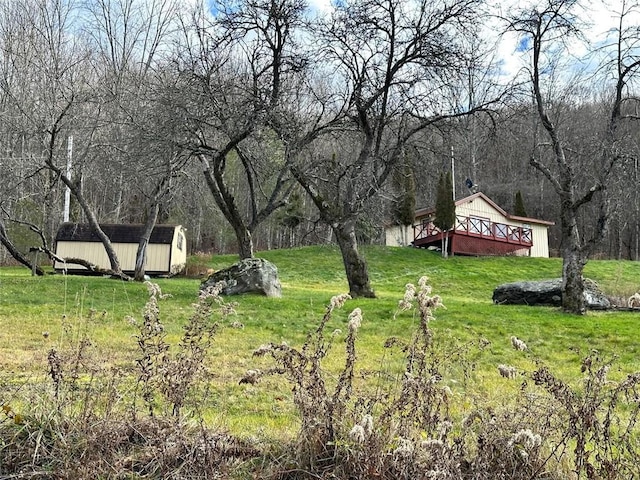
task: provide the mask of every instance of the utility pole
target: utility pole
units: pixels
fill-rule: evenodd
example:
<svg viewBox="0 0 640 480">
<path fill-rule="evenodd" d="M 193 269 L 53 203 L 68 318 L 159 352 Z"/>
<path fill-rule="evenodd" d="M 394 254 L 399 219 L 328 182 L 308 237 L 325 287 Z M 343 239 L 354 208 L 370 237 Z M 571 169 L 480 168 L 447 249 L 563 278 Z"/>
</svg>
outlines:
<svg viewBox="0 0 640 480">
<path fill-rule="evenodd" d="M 67 142 L 67 159 L 66 174 L 67 178 L 71 179 L 72 161 L 73 140 L 73 136 L 69 135 Z M 63 218 L 63 222 L 69 222 L 70 218 L 70 206 L 71 192 L 69 187 L 67 186 L 65 190 L 64 203 Z"/>
<path fill-rule="evenodd" d="M 452 183 L 453 201 L 455 202 L 456 198 L 455 175 L 455 168 L 454 149 L 452 144 L 450 148 L 451 156 L 451 169 Z"/>
</svg>

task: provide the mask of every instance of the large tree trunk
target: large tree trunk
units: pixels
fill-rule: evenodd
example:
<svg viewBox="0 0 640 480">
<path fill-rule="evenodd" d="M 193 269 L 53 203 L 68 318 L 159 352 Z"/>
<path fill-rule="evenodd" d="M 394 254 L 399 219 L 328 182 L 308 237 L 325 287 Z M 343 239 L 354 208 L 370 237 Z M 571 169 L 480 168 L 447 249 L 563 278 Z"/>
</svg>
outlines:
<svg viewBox="0 0 640 480">
<path fill-rule="evenodd" d="M 367 263 L 364 257 L 359 253 L 358 249 L 354 223 L 351 221 L 331 225 L 341 251 L 346 274 L 349 285 L 351 297 L 355 298 L 360 297 L 375 298 L 375 294 L 370 285 Z"/>
<path fill-rule="evenodd" d="M 587 262 L 586 254 L 584 248 L 582 248 L 575 210 L 570 205 L 570 199 L 566 199 L 563 203 L 562 220 L 562 246 L 563 266 L 562 301 L 563 309 L 567 312 L 579 314 L 585 314 L 585 307 L 583 277 L 583 269 Z"/>
<path fill-rule="evenodd" d="M 199 157 L 203 166 L 203 171 L 207 184 L 216 204 L 225 218 L 229 223 L 233 229 L 237 241 L 238 251 L 240 259 L 254 258 L 254 247 L 251 232 L 244 222 L 237 205 L 234 197 L 226 185 L 222 171 L 215 169 L 211 169 L 209 162 L 204 155 L 200 155 Z"/>
<path fill-rule="evenodd" d="M 145 274 L 146 252 L 153 225 L 148 231 L 146 227 L 144 232 L 139 242 L 136 255 L 136 260 L 134 274 L 134 280 L 141 282 L 145 280 Z"/>
<path fill-rule="evenodd" d="M 127 278 L 122 271 L 118 257 L 109 238 L 100 227 L 97 219 L 93 211 L 77 188 L 73 187 L 71 190 L 84 212 L 88 222 L 94 232 L 98 237 L 101 240 L 110 263 L 110 269 L 114 272 L 116 277 L 123 278 Z M 72 185 L 65 176 L 60 176 L 64 183 L 68 186 Z"/>
<path fill-rule="evenodd" d="M 134 274 L 135 281 L 143 281 L 145 274 L 146 252 L 153 230 L 158 220 L 161 199 L 168 191 L 170 183 L 171 171 L 169 168 L 169 173 L 160 180 L 155 189 L 151 198 L 151 202 L 149 207 L 144 229 L 138 245 Z"/>
<path fill-rule="evenodd" d="M 585 313 L 584 288 L 582 275 L 586 260 L 580 252 L 572 249 L 565 249 L 563 252 L 563 271 L 562 294 L 562 301 L 563 309 L 568 312 L 581 314 Z"/>
<path fill-rule="evenodd" d="M 254 254 L 254 248 L 252 236 L 251 232 L 243 225 L 232 225 L 234 230 L 238 246 L 238 253 L 241 260 L 251 258 L 253 258 Z"/>
<path fill-rule="evenodd" d="M 150 238 L 157 221 L 159 210 L 159 203 L 155 202 L 151 208 L 141 238 L 140 238 L 136 255 L 136 259 L 134 275 L 134 280 L 139 281 L 144 281 L 145 273 L 146 253 Z"/>
</svg>

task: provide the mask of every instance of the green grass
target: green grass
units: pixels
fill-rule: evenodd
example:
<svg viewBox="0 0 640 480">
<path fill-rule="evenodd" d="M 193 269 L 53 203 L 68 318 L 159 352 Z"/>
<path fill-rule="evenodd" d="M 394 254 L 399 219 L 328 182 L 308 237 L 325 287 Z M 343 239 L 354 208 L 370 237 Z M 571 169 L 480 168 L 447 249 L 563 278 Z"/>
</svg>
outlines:
<svg viewBox="0 0 640 480">
<path fill-rule="evenodd" d="M 510 281 L 543 279 L 560 276 L 561 260 L 510 257 L 496 258 L 455 257 L 444 260 L 437 253 L 409 248 L 370 247 L 362 249 L 368 261 L 371 283 L 379 298 L 352 300 L 333 317 L 328 329 L 346 332 L 347 316 L 355 306 L 362 308 L 364 319 L 358 341 L 360 369 L 384 368 L 395 374 L 401 367 L 401 355 L 381 347 L 387 337 L 409 338 L 417 321 L 410 312 L 393 318 L 406 283 L 415 283 L 423 274 L 428 276 L 434 292 L 442 297 L 446 308 L 438 310 L 432 326 L 439 348 L 456 348 L 484 337 L 490 342 L 486 350 L 469 352 L 474 377 L 483 381 L 474 391 L 464 390 L 461 367 L 452 364 L 447 380 L 461 397 L 506 389 L 495 368 L 500 362 L 531 370 L 538 358 L 564 379 L 580 379 L 580 359 L 595 348 L 605 357 L 618 356 L 614 376 L 639 370 L 638 314 L 629 312 L 590 312 L 584 316 L 567 315 L 554 308 L 493 305 L 491 298 L 495 286 Z M 272 378 L 257 385 L 237 385 L 246 369 L 270 367 L 269 360 L 252 358 L 252 351 L 263 343 L 284 341 L 297 347 L 317 325 L 331 296 L 348 290 L 338 248 L 331 247 L 312 247 L 258 253 L 278 266 L 284 296 L 279 299 L 250 295 L 226 299 L 238 303 L 236 316 L 230 320 L 243 323 L 244 329 L 225 327 L 218 334 L 210 354 L 209 367 L 211 383 L 201 406 L 208 420 L 245 435 L 266 431 L 273 435 L 290 433 L 292 426 L 291 391 L 280 379 Z M 86 331 L 92 341 L 91 353 L 97 365 L 133 369 L 136 356 L 135 329 L 126 319 L 128 315 L 140 320 L 147 295 L 145 285 L 101 278 L 53 275 L 37 278 L 24 269 L 0 268 L 0 366 L 5 378 L 38 380 L 47 372 L 46 356 L 49 349 L 73 344 Z M 176 342 L 192 310 L 191 306 L 198 291 L 199 279 L 181 277 L 156 280 L 164 292 L 173 296 L 161 302 L 161 314 L 170 342 Z M 608 294 L 626 297 L 640 289 L 640 263 L 621 261 L 591 261 L 584 274 L 598 282 Z M 233 255 L 193 258 L 205 268 L 223 269 L 237 260 Z M 525 355 L 512 349 L 509 340 L 513 334 L 528 343 L 531 352 Z M 327 368 L 338 370 L 342 361 L 340 355 L 331 358 Z M 338 340 L 333 348 L 338 354 L 342 345 Z"/>
</svg>

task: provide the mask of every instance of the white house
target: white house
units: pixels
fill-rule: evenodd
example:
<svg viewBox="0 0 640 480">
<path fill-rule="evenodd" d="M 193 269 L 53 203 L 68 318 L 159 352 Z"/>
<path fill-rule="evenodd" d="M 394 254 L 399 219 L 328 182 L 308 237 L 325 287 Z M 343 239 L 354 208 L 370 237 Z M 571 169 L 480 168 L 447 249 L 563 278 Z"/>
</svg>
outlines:
<svg viewBox="0 0 640 480">
<path fill-rule="evenodd" d="M 446 233 L 449 239 L 450 254 L 483 255 L 516 255 L 538 257 L 549 257 L 548 236 L 548 227 L 554 225 L 554 222 L 531 218 L 514 216 L 509 214 L 481 192 L 479 192 L 455 202 L 456 208 L 456 219 L 454 227 Z M 410 226 L 393 225 L 386 228 L 386 246 L 399 246 L 412 245 L 418 247 L 441 246 L 443 234 L 433 223 L 435 216 L 435 208 L 416 210 L 414 224 Z"/>
</svg>

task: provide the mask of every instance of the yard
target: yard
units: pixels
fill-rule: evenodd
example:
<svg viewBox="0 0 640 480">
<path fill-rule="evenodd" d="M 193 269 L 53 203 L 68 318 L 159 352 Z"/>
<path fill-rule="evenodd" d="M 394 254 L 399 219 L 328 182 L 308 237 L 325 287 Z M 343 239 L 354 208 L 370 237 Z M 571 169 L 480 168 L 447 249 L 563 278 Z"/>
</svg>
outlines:
<svg viewBox="0 0 640 480">
<path fill-rule="evenodd" d="M 441 296 L 445 307 L 434 310 L 426 349 L 433 352 L 428 363 L 447 397 L 447 409 L 433 414 L 455 425 L 484 408 L 498 410 L 516 405 L 525 380 L 546 366 L 557 381 L 576 392 L 582 392 L 586 356 L 597 365 L 613 362 L 607 378 L 618 383 L 638 369 L 638 312 L 591 312 L 583 317 L 566 315 L 553 308 L 492 305 L 491 296 L 494 287 L 505 282 L 559 277 L 561 260 L 512 257 L 490 258 L 455 257 L 445 260 L 435 253 L 417 249 L 372 247 L 365 250 L 377 299 L 350 300 L 330 315 L 321 342 L 312 339 L 306 352 L 322 352 L 331 343 L 331 349 L 319 365 L 328 393 L 344 380 L 345 363 L 349 363 L 350 314 L 359 307 L 363 318 L 356 335 L 352 390 L 345 404 L 345 419 L 364 410 L 357 400 L 402 385 L 413 335 L 420 330 L 420 316 L 416 311 L 398 312 L 407 282 L 416 285 L 420 276 L 427 275 L 434 294 Z M 105 418 L 112 409 L 144 418 L 151 409 L 155 418 L 174 418 L 175 406 L 152 380 L 141 381 L 144 355 L 140 345 L 145 306 L 149 296 L 145 285 L 92 277 L 56 276 L 31 277 L 26 270 L 7 268 L 0 270 L 0 365 L 0 401 L 5 407 L 2 428 L 14 423 L 25 431 L 39 422 L 64 394 L 69 399 L 68 412 L 58 404 L 58 410 L 73 419 L 87 402 L 81 392 L 111 391 L 112 396 L 90 404 Z M 298 445 L 309 413 L 291 388 L 310 388 L 314 378 L 311 358 L 298 372 L 312 375 L 301 383 L 288 375 L 263 376 L 259 381 L 245 381 L 249 370 L 266 373 L 279 362 L 274 356 L 255 357 L 257 348 L 270 344 L 300 349 L 308 335 L 316 330 L 332 297 L 347 289 L 338 249 L 327 246 L 266 252 L 259 254 L 278 266 L 283 289 L 283 299 L 248 296 L 222 299 L 226 305 L 234 303 L 235 314 L 214 317 L 220 325 L 206 354 L 205 369 L 191 385 L 180 412 L 181 421 L 224 432 L 257 448 L 259 456 L 278 445 Z M 168 345 L 167 357 L 186 351 L 182 333 L 194 313 L 199 279 L 181 277 L 156 280 L 163 293 L 171 296 L 158 301 L 163 345 Z M 625 298 L 639 290 L 640 265 L 632 262 L 591 261 L 584 272 L 609 294 Z M 222 268 L 237 260 L 230 256 L 198 257 L 189 258 L 190 272 Z M 513 349 L 511 338 L 516 337 L 528 345 L 526 352 Z M 310 471 L 319 460 L 309 453 L 303 470 Z M 513 367 L 512 379 L 500 374 L 498 365 Z M 399 443 L 397 432 L 386 449 L 394 452 Z M 543 390 L 553 393 L 546 380 L 537 377 Z M 635 415 L 637 407 L 627 407 L 623 416 Z M 404 348 L 384 348 L 388 339 Z M 9 472 L 0 457 L 0 476 Z M 383 407 L 377 406 L 370 411 L 382 415 Z M 423 436 L 432 434 L 423 424 Z M 146 386 L 154 398 L 144 396 Z"/>
</svg>

